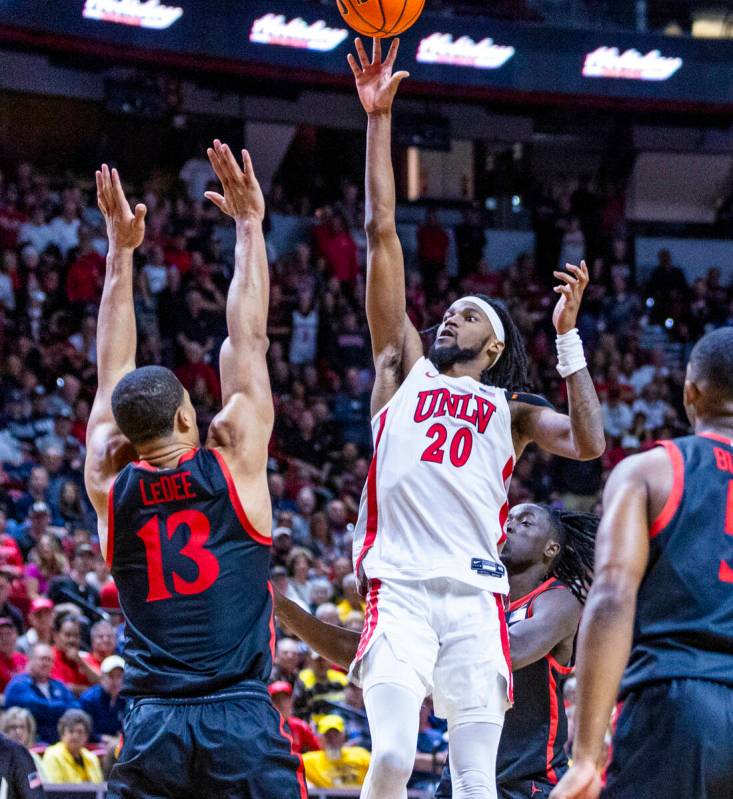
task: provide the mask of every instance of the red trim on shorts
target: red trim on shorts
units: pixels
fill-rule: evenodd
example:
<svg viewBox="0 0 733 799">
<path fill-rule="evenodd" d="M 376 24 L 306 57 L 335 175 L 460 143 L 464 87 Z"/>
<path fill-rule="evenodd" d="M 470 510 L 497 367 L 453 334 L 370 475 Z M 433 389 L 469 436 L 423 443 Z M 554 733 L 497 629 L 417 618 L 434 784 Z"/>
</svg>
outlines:
<svg viewBox="0 0 733 799">
<path fill-rule="evenodd" d="M 376 538 L 378 527 L 377 471 L 377 463 L 378 449 L 386 422 L 388 407 L 379 415 L 379 425 L 374 448 L 374 452 L 367 478 L 367 513 L 366 532 L 363 545 L 353 571 L 358 574 L 363 560 L 368 552 L 372 547 Z"/>
<path fill-rule="evenodd" d="M 110 569 L 112 568 L 114 549 L 114 493 L 115 481 L 113 481 L 109 488 L 107 500 L 107 538 L 106 555 L 105 559 L 107 564 Z"/>
<path fill-rule="evenodd" d="M 273 665 L 275 661 L 276 643 L 276 632 L 274 611 L 275 609 L 275 602 L 272 584 L 268 579 L 267 586 L 271 600 L 271 608 L 269 624 L 270 632 L 270 649 Z"/>
<path fill-rule="evenodd" d="M 720 442 L 725 444 L 730 447 L 733 447 L 733 439 L 728 438 L 719 434 L 711 432 L 706 432 L 697 434 L 698 436 Z"/>
<path fill-rule="evenodd" d="M 548 664 L 548 680 L 550 712 L 550 721 L 546 752 L 546 775 L 548 780 L 552 785 L 557 784 L 558 780 L 556 773 L 552 765 L 552 761 L 554 757 L 554 748 L 557 736 L 559 717 L 559 711 L 557 695 L 557 684 L 551 664 Z"/>
<path fill-rule="evenodd" d="M 649 533 L 650 539 L 656 537 L 671 521 L 678 509 L 682 499 L 684 488 L 684 462 L 679 448 L 671 441 L 658 441 L 659 445 L 665 448 L 670 458 L 673 470 L 673 485 L 669 495 L 660 513 L 650 526 Z"/>
<path fill-rule="evenodd" d="M 378 604 L 379 592 L 381 588 L 381 580 L 377 579 L 369 580 L 369 590 L 367 600 L 367 606 L 365 616 L 365 621 L 363 626 L 357 651 L 354 660 L 358 660 L 363 656 L 364 652 L 372 637 L 377 625 L 379 613 Z"/>
<path fill-rule="evenodd" d="M 508 669 L 508 693 L 509 699 L 512 703 L 514 698 L 513 689 L 513 676 L 510 651 L 509 634 L 504 607 L 504 596 L 495 593 L 494 596 L 496 603 L 498 612 L 499 620 L 502 649 Z"/>
<path fill-rule="evenodd" d="M 306 785 L 302 756 L 296 752 L 292 735 L 285 729 L 285 720 L 281 713 L 277 711 L 280 718 L 280 734 L 289 742 L 291 754 L 298 759 L 298 765 L 296 771 L 296 777 L 298 782 L 300 794 L 300 799 L 308 799 L 308 791 Z"/>
<path fill-rule="evenodd" d="M 272 542 L 271 537 L 267 537 L 258 532 L 250 522 L 241 503 L 233 477 L 227 464 L 220 452 L 215 449 L 211 449 L 218 463 L 226 482 L 230 500 L 240 523 L 250 537 L 258 543 L 267 546 L 271 546 Z"/>
</svg>

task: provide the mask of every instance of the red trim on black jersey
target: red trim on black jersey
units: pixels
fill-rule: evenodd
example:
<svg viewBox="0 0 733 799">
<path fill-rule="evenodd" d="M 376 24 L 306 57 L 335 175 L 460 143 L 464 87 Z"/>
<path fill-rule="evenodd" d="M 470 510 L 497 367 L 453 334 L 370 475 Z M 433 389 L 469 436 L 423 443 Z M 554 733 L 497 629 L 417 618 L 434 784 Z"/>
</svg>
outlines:
<svg viewBox="0 0 733 799">
<path fill-rule="evenodd" d="M 275 607 L 275 601 L 273 589 L 271 582 L 268 579 L 267 586 L 271 601 L 271 609 L 269 622 L 270 636 L 270 651 L 273 665 L 275 661 L 276 643 L 276 632 L 274 611 Z"/>
<path fill-rule="evenodd" d="M 670 458 L 673 470 L 673 484 L 669 495 L 660 513 L 650 526 L 649 531 L 649 537 L 654 538 L 671 522 L 680 505 L 684 490 L 684 462 L 679 448 L 671 441 L 658 441 L 659 445 L 665 448 Z"/>
<path fill-rule="evenodd" d="M 180 467 L 184 463 L 192 459 L 197 453 L 200 447 L 194 447 L 182 455 L 179 459 L 177 466 Z"/>
<path fill-rule="evenodd" d="M 114 479 L 108 491 L 107 504 L 107 536 L 106 555 L 105 559 L 108 566 L 111 570 L 113 561 L 114 549 L 114 493 L 115 483 Z"/>
<path fill-rule="evenodd" d="M 549 782 L 554 785 L 558 782 L 557 776 L 552 764 L 555 754 L 555 745 L 559 722 L 559 710 L 557 692 L 558 692 L 557 683 L 551 663 L 548 669 L 549 691 L 549 703 L 550 719 L 546 751 L 546 775 Z"/>
<path fill-rule="evenodd" d="M 552 584 L 556 583 L 558 587 L 566 587 L 553 577 L 545 581 L 531 592 L 520 598 L 511 602 L 509 606 L 509 611 L 510 613 L 523 606 L 530 603 L 541 593 L 549 589 Z"/>
<path fill-rule="evenodd" d="M 374 451 L 367 478 L 367 518 L 365 539 L 354 569 L 355 574 L 359 574 L 360 567 L 366 555 L 373 545 L 376 538 L 378 527 L 377 469 L 378 449 L 384 429 L 389 408 L 385 408 L 379 416 L 379 426 L 375 442 Z"/>
<path fill-rule="evenodd" d="M 233 477 L 229 468 L 225 460 L 219 451 L 215 449 L 211 449 L 218 463 L 226 482 L 230 500 L 240 523 L 250 537 L 258 543 L 267 546 L 271 546 L 272 542 L 271 537 L 264 536 L 256 530 L 249 520 L 241 503 Z"/>
<path fill-rule="evenodd" d="M 280 718 L 280 732 L 284 739 L 289 742 L 291 754 L 298 759 L 298 765 L 296 769 L 296 777 L 299 787 L 300 799 L 308 799 L 308 792 L 305 779 L 303 760 L 301 755 L 296 752 L 292 735 L 287 730 L 285 723 L 285 718 L 277 711 Z"/>
</svg>

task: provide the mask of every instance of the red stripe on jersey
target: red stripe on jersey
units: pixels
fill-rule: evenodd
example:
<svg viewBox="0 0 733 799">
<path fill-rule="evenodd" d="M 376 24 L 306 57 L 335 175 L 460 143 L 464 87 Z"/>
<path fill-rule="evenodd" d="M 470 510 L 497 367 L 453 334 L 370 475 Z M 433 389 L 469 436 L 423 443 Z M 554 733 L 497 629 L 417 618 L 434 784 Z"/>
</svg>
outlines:
<svg viewBox="0 0 733 799">
<path fill-rule="evenodd" d="M 198 451 L 200 447 L 193 447 L 182 455 L 179 459 L 176 467 L 156 467 L 144 460 L 135 461 L 131 464 L 134 466 L 149 471 L 159 471 L 163 468 L 177 468 L 187 461 L 192 459 Z"/>
<path fill-rule="evenodd" d="M 219 451 L 215 449 L 211 449 L 219 465 L 227 485 L 230 500 L 240 523 L 250 537 L 258 543 L 267 546 L 272 545 L 272 539 L 259 533 L 250 522 L 241 503 L 233 477 L 225 460 Z"/>
<path fill-rule="evenodd" d="M 114 480 L 109 489 L 107 501 L 107 533 L 106 556 L 106 562 L 109 568 L 112 568 L 114 549 Z"/>
<path fill-rule="evenodd" d="M 378 523 L 377 478 L 377 465 L 378 449 L 385 425 L 388 409 L 385 409 L 379 417 L 379 427 L 376 438 L 373 457 L 370 466 L 367 478 L 367 516 L 365 540 L 353 571 L 358 574 L 362 562 L 366 555 L 373 545 L 377 535 Z"/>
<path fill-rule="evenodd" d="M 511 602 L 509 606 L 509 611 L 510 613 L 526 604 L 528 604 L 538 595 L 546 590 L 554 583 L 559 582 L 554 578 L 549 578 L 530 593 Z M 566 586 L 561 585 L 557 585 L 558 588 Z"/>
<path fill-rule="evenodd" d="M 355 658 L 356 661 L 363 656 L 364 652 L 372 637 L 377 625 L 379 613 L 378 606 L 379 591 L 381 587 L 381 580 L 374 579 L 369 581 L 370 588 L 367 601 L 366 617 Z"/>
<path fill-rule="evenodd" d="M 723 443 L 730 447 L 733 447 L 733 439 L 711 432 L 705 432 L 697 434 L 701 437 L 707 438 L 713 440 Z"/>
<path fill-rule="evenodd" d="M 509 509 L 509 502 L 508 499 L 501 508 L 499 514 L 499 522 L 502 533 L 496 546 L 500 547 L 503 545 L 507 538 L 504 528 L 508 517 Z M 507 491 L 509 486 L 514 466 L 514 459 L 511 455 L 502 469 L 501 477 Z"/>
<path fill-rule="evenodd" d="M 649 533 L 650 538 L 656 537 L 671 521 L 678 509 L 682 499 L 684 488 L 684 464 L 680 449 L 671 441 L 658 441 L 659 445 L 664 447 L 670 458 L 673 470 L 673 483 L 671 491 L 660 513 L 650 526 Z"/>
<path fill-rule="evenodd" d="M 180 457 L 178 463 L 178 468 L 184 463 L 190 460 L 198 453 L 199 447 L 194 447 Z"/>
<path fill-rule="evenodd" d="M 554 757 L 554 749 L 557 736 L 559 717 L 559 712 L 557 694 L 557 684 L 552 666 L 548 663 L 549 694 L 550 712 L 550 721 L 546 752 L 546 773 L 548 781 L 553 785 L 557 783 L 558 779 L 552 764 Z"/>
<path fill-rule="evenodd" d="M 508 626 L 506 620 L 506 616 L 504 608 L 504 597 L 499 594 L 494 594 L 498 612 L 502 649 L 508 669 L 508 694 L 509 700 L 513 702 L 513 677 L 510 650 Z"/>
<path fill-rule="evenodd" d="M 269 624 L 270 632 L 270 648 L 273 664 L 275 660 L 276 640 L 276 633 L 274 613 L 275 603 L 273 588 L 271 583 L 268 579 L 267 585 L 271 600 L 271 608 Z"/>
<path fill-rule="evenodd" d="M 551 654 L 547 654 L 546 658 L 551 668 L 555 671 L 562 676 L 568 676 L 574 672 L 574 666 L 564 666 L 557 661 Z"/>
<path fill-rule="evenodd" d="M 298 759 L 298 765 L 296 771 L 296 776 L 299 787 L 300 799 L 308 799 L 308 791 L 306 786 L 302 756 L 296 752 L 292 736 L 287 730 L 285 726 L 285 718 L 278 712 L 280 716 L 280 734 L 289 742 L 291 754 Z"/>
</svg>

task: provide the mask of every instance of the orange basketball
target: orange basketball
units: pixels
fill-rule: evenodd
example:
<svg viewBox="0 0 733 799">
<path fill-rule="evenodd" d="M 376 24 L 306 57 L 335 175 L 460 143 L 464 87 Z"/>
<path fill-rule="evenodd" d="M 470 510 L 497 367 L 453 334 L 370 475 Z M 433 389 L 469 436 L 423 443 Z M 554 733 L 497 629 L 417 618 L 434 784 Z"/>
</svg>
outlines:
<svg viewBox="0 0 733 799">
<path fill-rule="evenodd" d="M 367 37 L 382 38 L 396 36 L 409 28 L 416 22 L 423 10 L 425 0 L 335 0 L 344 21 L 359 33 Z"/>
</svg>

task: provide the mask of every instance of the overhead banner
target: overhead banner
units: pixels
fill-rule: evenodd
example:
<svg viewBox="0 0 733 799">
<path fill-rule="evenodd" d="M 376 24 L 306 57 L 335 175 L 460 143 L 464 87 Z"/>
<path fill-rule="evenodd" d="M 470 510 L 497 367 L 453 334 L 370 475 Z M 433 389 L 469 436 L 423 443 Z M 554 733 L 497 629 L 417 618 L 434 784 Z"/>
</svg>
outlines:
<svg viewBox="0 0 733 799">
<path fill-rule="evenodd" d="M 733 105 L 733 42 L 603 31 L 587 31 L 498 22 L 487 18 L 437 15 L 425 12 L 414 26 L 402 35 L 398 67 L 410 70 L 411 78 L 403 91 L 436 92 L 447 86 L 446 97 L 493 97 L 549 100 L 560 95 L 646 103 L 723 106 Z M 0 38 L 28 42 L 40 47 L 80 49 L 113 58 L 132 56 L 201 69 L 268 75 L 308 84 L 351 80 L 345 57 L 355 37 L 332 4 L 320 5 L 294 0 L 66 0 L 55 4 L 44 0 L 0 0 Z"/>
</svg>

